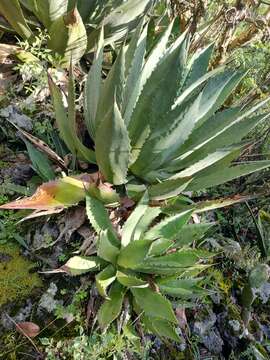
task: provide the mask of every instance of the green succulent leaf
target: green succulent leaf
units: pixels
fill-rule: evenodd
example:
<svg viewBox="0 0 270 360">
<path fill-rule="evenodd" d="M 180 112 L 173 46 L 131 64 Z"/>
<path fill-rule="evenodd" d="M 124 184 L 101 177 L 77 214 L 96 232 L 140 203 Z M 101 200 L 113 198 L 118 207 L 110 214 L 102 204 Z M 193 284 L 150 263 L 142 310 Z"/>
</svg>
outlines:
<svg viewBox="0 0 270 360">
<path fill-rule="evenodd" d="M 214 255 L 200 250 L 192 249 L 183 249 L 172 253 L 160 256 L 152 257 L 145 258 L 143 262 L 137 264 L 134 268 L 136 270 L 145 273 L 170 275 L 177 274 L 182 271 L 184 271 L 191 267 L 195 266 L 198 262 Z"/>
<path fill-rule="evenodd" d="M 151 245 L 151 241 L 145 240 L 139 240 L 131 242 L 126 246 L 127 247 L 122 248 L 118 257 L 117 264 L 122 267 L 125 268 L 132 269 L 136 269 L 138 265 L 139 264 L 143 262 L 147 255 L 150 247 Z"/>
<path fill-rule="evenodd" d="M 90 183 L 88 188 L 88 192 L 91 197 L 95 198 L 104 204 L 113 207 L 119 204 L 120 200 L 120 198 L 118 194 L 115 189 L 112 188 L 110 184 L 104 184 L 100 183 L 99 185 L 95 183 Z"/>
<path fill-rule="evenodd" d="M 95 162 L 95 155 L 93 151 L 87 148 L 82 144 L 77 135 L 76 123 L 75 116 L 75 105 L 74 82 L 72 72 L 72 68 L 70 68 L 69 88 L 68 101 L 69 108 L 67 113 L 63 103 L 61 91 L 50 77 L 48 78 L 50 91 L 52 97 L 56 119 L 57 124 L 62 138 L 67 146 L 73 154 L 83 160 L 91 162 Z"/>
<path fill-rule="evenodd" d="M 176 331 L 175 326 L 171 323 L 165 320 L 160 319 L 153 317 L 143 315 L 142 320 L 148 329 L 150 331 L 158 336 L 162 338 L 165 337 L 177 342 L 179 342 L 180 338 Z"/>
<path fill-rule="evenodd" d="M 99 309 L 97 317 L 98 318 L 98 322 L 101 328 L 105 328 L 109 326 L 119 315 L 121 311 L 125 293 L 126 291 L 124 287 L 119 283 L 116 280 L 112 285 L 111 287 L 108 295 L 109 299 L 106 299 Z"/>
<path fill-rule="evenodd" d="M 125 223 L 122 229 L 121 242 L 123 247 L 127 246 L 130 242 L 134 240 L 134 235 L 135 231 L 138 231 L 138 225 L 145 214 L 148 208 L 149 197 L 148 196 L 148 192 L 145 192 L 139 203 L 135 209 L 131 214 Z"/>
<path fill-rule="evenodd" d="M 154 291 L 149 288 L 131 288 L 131 291 L 138 305 L 142 309 L 146 316 L 151 316 L 171 322 L 177 324 L 177 320 L 174 313 L 170 302 L 166 299 L 160 294 Z"/>
<path fill-rule="evenodd" d="M 97 251 L 97 255 L 101 258 L 113 264 L 115 264 L 117 260 L 117 258 L 120 252 L 120 243 L 113 231 L 107 230 L 103 230 L 105 231 L 101 231 L 99 238 L 98 246 Z"/>
<path fill-rule="evenodd" d="M 102 21 L 102 25 L 104 26 L 105 36 L 105 45 L 107 45 L 124 39 L 127 33 L 137 27 L 140 22 L 142 18 L 151 8 L 153 4 L 153 0 L 129 0 L 125 1 L 121 1 L 119 6 L 115 6 Z M 94 47 L 98 36 L 99 28 L 91 32 L 88 37 L 88 50 L 91 51 Z M 100 5 L 97 10 L 100 11 Z M 99 0 L 98 4 L 99 6 L 100 2 Z"/>
<path fill-rule="evenodd" d="M 117 271 L 116 276 L 117 279 L 119 283 L 120 283 L 124 286 L 130 288 L 138 287 L 140 288 L 144 288 L 149 286 L 147 282 L 146 281 L 139 278 L 138 277 L 136 273 L 130 271 L 126 271 L 120 270 L 122 271 Z"/>
<path fill-rule="evenodd" d="M 102 74 L 103 51 L 104 45 L 104 31 L 103 26 L 101 29 L 94 60 L 89 72 L 87 78 L 85 86 L 84 107 L 85 122 L 90 135 L 94 140 L 95 136 L 96 124 L 96 119 L 98 104 L 100 97 Z"/>
<path fill-rule="evenodd" d="M 55 178 L 55 174 L 53 170 L 52 165 L 45 154 L 36 149 L 31 143 L 24 139 L 30 159 L 32 163 L 33 168 L 42 179 L 46 181 L 52 180 Z"/>
<path fill-rule="evenodd" d="M 227 166 L 216 168 L 210 167 L 208 171 L 203 172 L 199 175 L 187 186 L 187 190 L 191 191 L 195 191 L 201 189 L 205 189 L 211 186 L 215 186 L 232 180 L 236 178 L 250 174 L 254 172 L 262 170 L 268 168 L 270 165 L 270 161 L 266 160 L 260 161 L 254 161 L 249 163 L 232 166 Z"/>
<path fill-rule="evenodd" d="M 176 196 L 183 192 L 191 180 L 193 178 L 189 177 L 185 177 L 187 178 L 174 179 L 170 180 L 166 180 L 157 184 L 155 184 L 149 187 L 149 197 L 153 200 L 159 200 L 157 201 L 168 199 Z"/>
<path fill-rule="evenodd" d="M 172 216 L 166 218 L 152 228 L 147 232 L 146 233 L 144 237 L 146 239 L 153 240 L 158 238 L 171 239 L 172 239 L 177 236 L 178 233 L 181 229 L 187 222 L 190 218 L 193 210 L 188 210 L 179 214 Z"/>
<path fill-rule="evenodd" d="M 143 19 L 135 32 L 127 49 L 125 56 L 125 77 L 126 75 L 125 87 L 123 97 L 123 103 L 122 112 L 124 113 L 131 98 L 139 78 L 140 78 L 142 69 L 144 63 L 144 59 L 146 51 L 147 30 L 147 26 L 142 30 L 144 22 L 144 19 Z"/>
<path fill-rule="evenodd" d="M 162 279 L 157 279 L 156 282 L 160 290 L 163 294 L 166 294 L 175 297 L 179 297 L 185 299 L 192 299 L 207 295 L 207 291 L 200 287 L 198 284 L 201 280 L 202 279 L 175 279 L 171 278 L 167 279 L 160 278 Z"/>
<path fill-rule="evenodd" d="M 30 11 L 34 13 L 36 17 L 40 20 L 47 29 L 49 29 L 53 21 L 67 13 L 68 7 L 68 0 L 20 0 L 23 6 L 24 6 Z"/>
<path fill-rule="evenodd" d="M 145 65 L 137 81 L 127 105 L 124 117 L 127 125 L 129 123 L 132 115 L 136 104 L 137 104 L 138 98 L 141 94 L 144 86 L 161 59 L 165 52 L 167 45 L 173 26 L 173 21 L 165 31 L 162 35 L 160 40 L 151 52 L 149 56 L 146 61 Z"/>
<path fill-rule="evenodd" d="M 14 29 L 17 33 L 25 39 L 30 39 L 33 35 L 33 34 L 27 23 L 18 0 L 1 0 L 0 5 L 0 12 Z"/>
<path fill-rule="evenodd" d="M 105 117 L 113 111 L 111 110 L 115 108 L 119 109 L 119 114 L 122 107 L 124 86 L 125 80 L 125 64 L 124 47 L 122 47 L 107 77 L 103 83 L 101 87 L 100 92 L 99 101 L 97 105 L 95 120 L 95 133 Z M 98 142 L 98 139 L 95 140 Z"/>
<path fill-rule="evenodd" d="M 199 240 L 203 238 L 206 233 L 211 227 L 215 225 L 215 223 L 199 223 L 197 224 L 190 224 L 184 225 L 179 233 L 176 238 L 174 245 L 175 246 L 181 247 L 191 245 L 192 243 L 196 243 Z"/>
<path fill-rule="evenodd" d="M 116 185 L 120 185 L 125 183 L 127 174 L 130 152 L 130 143 L 127 130 L 118 107 L 115 102 L 113 109 L 105 117 L 98 127 L 96 135 L 96 158 L 101 172 L 108 181 Z"/>
<path fill-rule="evenodd" d="M 196 52 L 192 57 L 187 67 L 187 74 L 186 74 L 183 86 L 182 91 L 186 89 L 204 75 L 207 71 L 212 53 L 213 52 L 214 44 L 210 44 L 205 48 L 200 51 Z"/>
<path fill-rule="evenodd" d="M 100 295 L 105 298 L 108 298 L 107 292 L 107 288 L 113 283 L 116 278 L 116 269 L 111 265 L 109 265 L 101 271 L 97 276 L 96 274 L 96 285 Z"/>
<path fill-rule="evenodd" d="M 158 207 L 148 207 L 144 214 L 138 222 L 133 234 L 133 239 L 136 240 L 134 241 L 143 239 L 144 235 L 145 232 L 152 223 L 161 213 L 161 209 Z"/>
<path fill-rule="evenodd" d="M 55 53 L 59 54 L 62 58 L 61 65 L 67 68 L 72 60 L 72 64 L 76 64 L 84 54 L 86 50 L 87 46 L 87 35 L 86 30 L 80 15 L 76 7 L 75 8 L 53 21 L 50 27 L 49 32 L 50 39 L 49 40 L 48 45 Z"/>
<path fill-rule="evenodd" d="M 103 230 L 105 230 L 109 229 L 109 230 L 113 231 L 113 228 L 107 211 L 103 203 L 99 200 L 87 194 L 86 195 L 86 213 L 90 222 L 97 233 L 99 233 Z"/>
<path fill-rule="evenodd" d="M 84 256 L 75 256 L 71 258 L 62 266 L 62 269 L 66 271 L 68 273 L 73 276 L 76 276 L 84 274 L 88 272 L 95 271 L 99 270 L 101 265 L 103 264 L 103 261 L 97 257 L 91 256 L 88 257 Z"/>
<path fill-rule="evenodd" d="M 148 254 L 149 257 L 153 256 L 157 256 L 162 254 L 166 252 L 174 243 L 172 240 L 168 239 L 164 239 L 160 238 L 162 239 L 158 239 L 153 242 L 152 243 L 150 248 Z"/>
</svg>

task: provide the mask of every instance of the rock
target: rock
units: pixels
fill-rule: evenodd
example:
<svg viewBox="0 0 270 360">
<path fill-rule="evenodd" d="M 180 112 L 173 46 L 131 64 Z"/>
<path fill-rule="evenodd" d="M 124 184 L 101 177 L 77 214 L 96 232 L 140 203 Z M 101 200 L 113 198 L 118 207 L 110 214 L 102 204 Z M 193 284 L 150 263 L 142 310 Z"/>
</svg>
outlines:
<svg viewBox="0 0 270 360">
<path fill-rule="evenodd" d="M 194 326 L 194 331 L 198 336 L 202 336 L 206 334 L 214 325 L 217 319 L 215 314 L 210 310 L 208 311 L 208 315 L 203 315 L 204 318 L 200 321 L 195 321 Z"/>
<path fill-rule="evenodd" d="M 36 250 L 42 249 L 44 248 L 48 248 L 52 242 L 53 243 L 56 240 L 59 235 L 59 231 L 58 226 L 54 223 L 47 222 L 39 228 L 36 229 L 32 239 L 31 247 Z"/>
<path fill-rule="evenodd" d="M 42 295 L 39 302 L 38 311 L 39 313 L 44 311 L 45 309 L 48 313 L 52 313 L 55 310 L 58 305 L 62 305 L 64 301 L 60 300 L 56 300 L 55 297 L 56 293 L 57 294 L 58 289 L 55 283 L 51 282 L 49 287 L 46 292 Z"/>
<path fill-rule="evenodd" d="M 266 304 L 270 298 L 270 284 L 268 281 L 266 284 L 265 282 L 262 286 L 255 290 L 255 292 L 261 299 L 263 304 Z"/>
<path fill-rule="evenodd" d="M 202 342 L 207 349 L 211 352 L 215 354 L 218 354 L 222 352 L 222 350 L 224 343 L 220 335 L 220 334 L 216 328 L 210 330 L 203 336 L 202 337 Z"/>
<path fill-rule="evenodd" d="M 13 182 L 18 185 L 24 185 L 25 183 L 26 182 L 31 179 L 34 173 L 33 169 L 32 168 L 29 164 L 16 164 L 16 167 L 13 169 L 11 177 Z"/>
<path fill-rule="evenodd" d="M 217 318 L 213 311 L 210 309 L 206 309 L 207 310 L 199 315 L 201 319 L 194 322 L 193 330 L 195 334 L 199 336 L 200 340 L 204 345 L 207 349 L 215 354 L 218 354 L 222 352 L 222 348 L 224 343 L 218 330 L 215 325 Z"/>
<path fill-rule="evenodd" d="M 33 127 L 31 119 L 27 116 L 23 114 L 20 114 L 18 110 L 15 106 L 11 105 L 9 105 L 9 106 L 1 110 L 0 111 L 0 116 L 7 119 L 19 127 L 29 132 L 30 131 L 34 128 Z"/>
<path fill-rule="evenodd" d="M 31 299 L 27 299 L 27 300 L 24 306 L 22 306 L 18 311 L 17 309 L 16 315 L 11 316 L 6 314 L 11 312 L 13 307 L 9 305 L 5 312 L 4 310 L 1 315 L 0 323 L 3 328 L 7 330 L 12 330 L 14 327 L 14 323 L 23 322 L 30 318 L 33 307 L 33 305 Z"/>
</svg>

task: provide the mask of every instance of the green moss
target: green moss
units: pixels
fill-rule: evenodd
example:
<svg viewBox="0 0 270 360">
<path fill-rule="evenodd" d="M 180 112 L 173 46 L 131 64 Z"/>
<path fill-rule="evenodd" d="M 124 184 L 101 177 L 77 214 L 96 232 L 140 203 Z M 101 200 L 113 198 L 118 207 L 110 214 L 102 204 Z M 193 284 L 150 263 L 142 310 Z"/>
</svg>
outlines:
<svg viewBox="0 0 270 360">
<path fill-rule="evenodd" d="M 35 265 L 30 261 L 23 257 L 20 253 L 20 249 L 17 245 L 13 244 L 5 244 L 0 246 L 0 307 L 5 304 L 5 303 L 23 299 L 30 295 L 34 289 L 42 286 L 42 282 L 37 273 L 30 273 L 31 268 Z"/>
</svg>

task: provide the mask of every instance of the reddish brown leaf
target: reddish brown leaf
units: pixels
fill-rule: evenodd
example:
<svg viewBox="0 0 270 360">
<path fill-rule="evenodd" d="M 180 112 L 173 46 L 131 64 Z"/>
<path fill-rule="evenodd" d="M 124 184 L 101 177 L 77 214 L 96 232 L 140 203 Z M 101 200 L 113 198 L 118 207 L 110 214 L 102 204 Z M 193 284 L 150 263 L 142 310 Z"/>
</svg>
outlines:
<svg viewBox="0 0 270 360">
<path fill-rule="evenodd" d="M 16 324 L 16 329 L 24 335 L 29 337 L 32 338 L 36 337 L 39 333 L 40 331 L 40 327 L 36 324 L 32 322 L 21 322 Z"/>
</svg>

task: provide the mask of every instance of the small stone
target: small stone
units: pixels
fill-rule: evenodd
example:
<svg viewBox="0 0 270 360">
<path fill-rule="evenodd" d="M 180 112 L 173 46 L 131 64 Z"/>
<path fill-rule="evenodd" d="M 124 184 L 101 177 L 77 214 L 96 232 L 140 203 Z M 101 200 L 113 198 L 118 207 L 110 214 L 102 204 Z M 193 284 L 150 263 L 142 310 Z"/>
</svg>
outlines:
<svg viewBox="0 0 270 360">
<path fill-rule="evenodd" d="M 215 354 L 218 354 L 222 352 L 222 350 L 224 343 L 217 329 L 211 329 L 207 334 L 202 337 L 202 341 L 206 348 L 210 351 Z"/>
<path fill-rule="evenodd" d="M 51 313 L 55 310 L 58 305 L 62 305 L 63 303 L 63 301 L 54 299 L 58 289 L 56 285 L 52 282 L 47 290 L 42 296 L 40 299 L 39 304 L 40 311 L 41 310 L 45 310 L 49 313 Z"/>
</svg>

